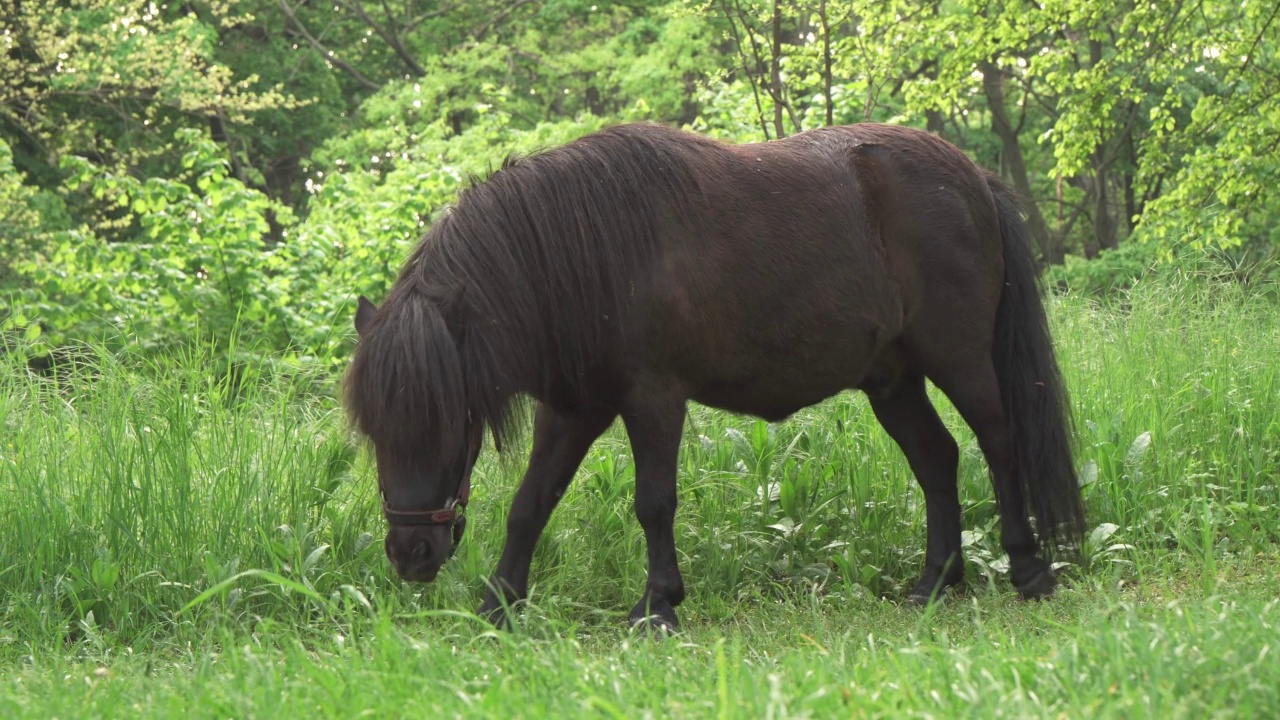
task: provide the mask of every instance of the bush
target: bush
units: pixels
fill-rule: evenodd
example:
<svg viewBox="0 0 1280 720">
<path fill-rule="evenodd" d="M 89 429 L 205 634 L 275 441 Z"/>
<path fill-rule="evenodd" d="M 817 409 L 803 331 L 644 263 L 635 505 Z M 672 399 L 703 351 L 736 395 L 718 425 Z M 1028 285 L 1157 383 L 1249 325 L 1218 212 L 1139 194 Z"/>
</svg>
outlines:
<svg viewBox="0 0 1280 720">
<path fill-rule="evenodd" d="M 278 303 L 267 271 L 270 254 L 263 241 L 268 229 L 266 214 L 273 206 L 265 196 L 230 176 L 228 164 L 217 145 L 194 130 L 180 131 L 178 141 L 185 146 L 183 175 L 174 179 L 152 177 L 144 181 L 95 166 L 81 157 L 64 157 L 63 168 L 71 174 L 65 186 L 67 192 L 83 192 L 119 206 L 123 215 L 119 223 L 137 230 L 128 242 L 108 242 L 87 226 L 51 233 L 47 246 L 15 266 L 28 285 L 20 291 L 14 324 L 33 323 L 41 329 L 45 346 L 98 338 L 154 349 L 171 347 L 182 338 L 194 339 L 216 349 L 224 349 L 236 325 L 250 327 L 265 337 L 278 336 Z"/>
<path fill-rule="evenodd" d="M 1050 267 L 1046 270 L 1045 281 L 1056 290 L 1093 295 L 1109 295 L 1124 291 L 1145 280 L 1171 280 L 1192 278 L 1212 283 L 1227 283 L 1247 285 L 1265 293 L 1277 293 L 1280 289 L 1280 249 L 1271 244 L 1252 244 L 1224 250 L 1210 248 L 1198 249 L 1186 246 L 1170 250 L 1151 242 L 1129 241 L 1114 250 L 1106 250 L 1090 261 L 1077 256 L 1068 256 L 1064 265 Z"/>
<path fill-rule="evenodd" d="M 286 364 L 336 366 L 345 361 L 352 339 L 350 311 L 356 295 L 385 295 L 420 234 L 466 184 L 468 176 L 483 174 L 514 149 L 525 153 L 560 144 L 600 127 L 605 121 L 589 116 L 574 122 L 542 123 L 530 131 L 513 130 L 508 119 L 497 113 L 460 134 L 446 137 L 443 132 L 383 140 L 401 149 L 383 154 L 371 167 L 348 166 L 314 174 L 306 222 L 297 222 L 289 212 L 231 174 L 225 149 L 195 130 L 180 131 L 184 171 L 180 177 L 139 179 L 99 167 L 82 158 L 65 158 L 66 193 L 84 193 L 119 208 L 121 216 L 113 221 L 124 241 L 110 242 L 87 226 L 50 233 L 47 250 L 30 254 L 14 267 L 23 280 L 12 317 L 0 317 L 0 330 L 21 330 L 38 353 L 75 342 L 103 342 L 112 347 L 165 353 L 191 342 L 245 364 L 261 363 L 268 356 Z M 283 225 L 283 243 L 268 244 L 269 212 Z"/>
<path fill-rule="evenodd" d="M 1160 249 L 1154 245 L 1148 245 L 1137 242 L 1127 242 L 1114 250 L 1104 250 L 1097 258 L 1090 260 L 1074 255 L 1068 255 L 1064 265 L 1051 266 L 1046 272 L 1046 281 L 1052 286 L 1064 291 L 1089 294 L 1108 294 L 1128 288 L 1144 276 L 1157 271 L 1160 265 Z"/>
</svg>

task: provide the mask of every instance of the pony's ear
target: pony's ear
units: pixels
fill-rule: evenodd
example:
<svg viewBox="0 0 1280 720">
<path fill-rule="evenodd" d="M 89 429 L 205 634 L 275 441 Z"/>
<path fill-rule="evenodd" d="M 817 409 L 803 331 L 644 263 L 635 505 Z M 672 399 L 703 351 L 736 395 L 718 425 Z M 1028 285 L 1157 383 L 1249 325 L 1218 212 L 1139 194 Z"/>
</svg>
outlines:
<svg viewBox="0 0 1280 720">
<path fill-rule="evenodd" d="M 364 336 L 373 321 L 379 308 L 361 294 L 358 299 L 358 306 L 355 314 L 354 323 L 358 335 Z"/>
</svg>

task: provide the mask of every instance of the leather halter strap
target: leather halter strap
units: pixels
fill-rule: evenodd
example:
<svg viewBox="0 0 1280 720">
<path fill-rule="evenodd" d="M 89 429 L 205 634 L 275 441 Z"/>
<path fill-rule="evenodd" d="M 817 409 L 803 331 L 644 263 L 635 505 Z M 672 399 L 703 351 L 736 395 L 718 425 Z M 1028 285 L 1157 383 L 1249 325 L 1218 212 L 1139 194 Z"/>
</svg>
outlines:
<svg viewBox="0 0 1280 720">
<path fill-rule="evenodd" d="M 465 472 L 454 497 L 447 501 L 444 508 L 433 510 L 409 511 L 393 509 L 388 505 L 381 484 L 379 488 L 383 495 L 382 510 L 389 525 L 393 527 L 403 527 L 449 525 L 453 531 L 455 545 L 461 540 L 461 528 L 465 523 L 465 510 L 470 498 L 472 471 L 480 453 L 484 435 L 482 425 L 476 427 L 470 444 L 468 462 Z"/>
<path fill-rule="evenodd" d="M 471 491 L 471 479 L 472 469 L 468 467 L 456 496 L 448 501 L 443 509 L 416 511 L 393 510 L 384 499 L 382 505 L 384 515 L 391 526 L 426 526 L 448 524 L 453 524 L 464 515 Z"/>
</svg>

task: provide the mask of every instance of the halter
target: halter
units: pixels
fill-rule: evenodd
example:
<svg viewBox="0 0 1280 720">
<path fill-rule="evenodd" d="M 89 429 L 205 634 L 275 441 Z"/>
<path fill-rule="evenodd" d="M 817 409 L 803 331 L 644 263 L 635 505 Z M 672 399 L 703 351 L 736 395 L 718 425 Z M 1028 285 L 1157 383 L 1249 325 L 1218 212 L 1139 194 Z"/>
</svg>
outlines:
<svg viewBox="0 0 1280 720">
<path fill-rule="evenodd" d="M 444 508 L 435 510 L 407 511 L 393 509 L 388 505 L 381 483 L 379 489 L 383 496 L 382 509 L 389 525 L 393 527 L 418 527 L 440 525 L 450 525 L 455 546 L 460 542 L 462 529 L 465 525 L 465 511 L 471 492 L 471 474 L 478 457 L 483 436 L 482 431 L 475 435 L 469 455 L 469 462 L 456 494 L 446 502 Z"/>
<path fill-rule="evenodd" d="M 464 517 L 465 509 L 469 501 L 471 486 L 470 478 L 472 470 L 468 469 L 461 483 L 456 496 L 448 500 L 443 509 L 434 510 L 412 511 L 393 510 L 387 503 L 384 496 L 382 508 L 388 522 L 391 526 L 426 526 L 455 523 L 459 519 Z"/>
</svg>

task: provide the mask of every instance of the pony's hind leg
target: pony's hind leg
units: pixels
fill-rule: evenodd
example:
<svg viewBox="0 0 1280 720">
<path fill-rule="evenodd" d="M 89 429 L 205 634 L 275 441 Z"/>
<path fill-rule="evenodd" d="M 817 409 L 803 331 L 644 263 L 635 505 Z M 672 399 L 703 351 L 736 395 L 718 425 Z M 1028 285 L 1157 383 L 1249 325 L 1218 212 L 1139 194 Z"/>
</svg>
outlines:
<svg viewBox="0 0 1280 720">
<path fill-rule="evenodd" d="M 560 412 L 542 403 L 535 414 L 532 451 L 526 472 L 513 501 L 507 521 L 507 535 L 503 551 L 486 598 L 479 612 L 500 626 L 506 622 L 504 606 L 526 597 L 530 567 L 535 546 L 553 511 L 593 442 L 611 425 L 616 415 L 610 412 L 596 409 L 584 409 L 571 413 Z"/>
<path fill-rule="evenodd" d="M 869 390 L 868 398 L 877 419 L 904 454 L 923 492 L 926 506 L 926 552 L 923 573 L 908 598 L 915 603 L 926 604 L 936 597 L 940 598 L 948 587 L 960 583 L 965 576 L 961 545 L 962 516 L 957 487 L 958 447 L 953 437 L 942 422 L 927 395 L 924 377 L 918 374 L 902 375 L 890 388 Z"/>
<path fill-rule="evenodd" d="M 988 464 L 1001 518 L 1001 543 L 1009 557 L 1011 582 L 1025 598 L 1040 598 L 1053 594 L 1056 581 L 1048 563 L 1038 555 L 1038 546 L 1029 520 L 1022 488 L 1018 481 L 1014 445 L 1014 434 L 1005 413 L 996 372 L 989 358 L 980 358 L 968 363 L 951 364 L 945 372 L 931 378 L 950 399 L 975 434 Z"/>
<path fill-rule="evenodd" d="M 677 504 L 677 472 L 678 454 L 686 411 L 684 398 L 680 396 L 637 392 L 632 395 L 639 400 L 628 404 L 622 414 L 631 443 L 635 465 L 635 513 L 645 535 L 648 559 L 648 575 L 644 594 L 628 616 L 631 625 L 671 631 L 679 629 L 675 608 L 684 600 L 685 592 L 676 554 L 674 534 L 674 520 Z"/>
</svg>

